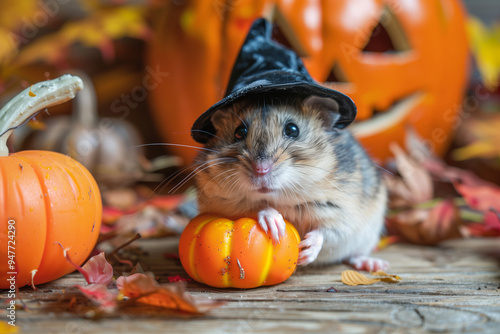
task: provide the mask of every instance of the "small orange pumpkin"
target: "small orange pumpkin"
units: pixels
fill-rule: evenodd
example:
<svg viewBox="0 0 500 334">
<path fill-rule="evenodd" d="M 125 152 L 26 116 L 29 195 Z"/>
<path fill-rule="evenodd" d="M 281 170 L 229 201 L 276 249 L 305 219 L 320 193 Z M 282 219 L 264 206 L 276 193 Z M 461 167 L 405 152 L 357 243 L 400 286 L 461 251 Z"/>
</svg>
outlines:
<svg viewBox="0 0 500 334">
<path fill-rule="evenodd" d="M 279 244 L 274 244 L 268 235 L 262 230 L 254 219 L 248 218 L 242 218 L 234 221 L 227 219 L 209 215 L 200 215 L 191 221 L 182 233 L 179 244 L 179 252 L 181 263 L 190 277 L 201 283 L 220 288 L 228 287 L 243 288 L 252 288 L 264 285 L 272 285 L 280 283 L 289 278 L 295 270 L 298 258 L 300 238 L 297 231 L 290 223 L 286 221 L 286 235 L 281 239 Z"/>
<path fill-rule="evenodd" d="M 10 288 L 14 284 L 20 287 L 30 284 L 41 284 L 58 278 L 73 271 L 74 267 L 67 262 L 59 243 L 64 247 L 69 249 L 68 254 L 76 264 L 81 265 L 89 255 L 95 246 L 100 231 L 102 208 L 100 192 L 94 179 L 87 169 L 75 160 L 59 153 L 44 151 L 23 151 L 9 155 L 6 142 L 12 130 L 8 130 L 30 118 L 39 110 L 69 100 L 83 87 L 82 81 L 77 77 L 66 75 L 57 79 L 32 85 L 32 96 L 27 89 L 10 101 L 0 112 L 0 289 Z M 14 276 L 15 280 L 7 280 Z"/>
</svg>

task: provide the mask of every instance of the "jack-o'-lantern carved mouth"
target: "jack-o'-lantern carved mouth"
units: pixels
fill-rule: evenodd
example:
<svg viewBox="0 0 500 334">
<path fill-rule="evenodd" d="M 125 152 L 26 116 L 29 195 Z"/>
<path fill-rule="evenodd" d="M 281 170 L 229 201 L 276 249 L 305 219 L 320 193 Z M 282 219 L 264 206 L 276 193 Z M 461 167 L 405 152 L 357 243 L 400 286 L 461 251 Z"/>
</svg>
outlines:
<svg viewBox="0 0 500 334">
<path fill-rule="evenodd" d="M 373 116 L 369 119 L 355 122 L 350 128 L 354 135 L 361 137 L 369 136 L 373 134 L 382 132 L 395 126 L 402 123 L 404 119 L 408 117 L 410 113 L 414 111 L 416 106 L 421 103 L 426 93 L 420 91 L 409 95 L 404 98 L 396 100 L 390 107 L 383 112 L 374 112 Z"/>
</svg>

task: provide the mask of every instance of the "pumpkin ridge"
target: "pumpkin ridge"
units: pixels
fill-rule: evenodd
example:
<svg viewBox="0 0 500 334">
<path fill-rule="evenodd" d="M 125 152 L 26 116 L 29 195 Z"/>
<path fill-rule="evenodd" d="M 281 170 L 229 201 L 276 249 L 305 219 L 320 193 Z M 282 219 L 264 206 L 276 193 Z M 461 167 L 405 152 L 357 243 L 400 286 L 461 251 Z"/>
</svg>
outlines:
<svg viewBox="0 0 500 334">
<path fill-rule="evenodd" d="M 46 216 L 45 218 L 46 222 L 45 226 L 47 231 L 43 250 L 41 260 L 37 268 L 33 268 L 38 270 L 42 265 L 46 259 L 46 251 L 48 242 L 50 239 L 49 226 L 53 224 L 53 219 L 52 208 L 49 196 L 48 195 L 48 190 L 44 181 L 44 176 L 43 178 L 42 172 L 39 165 L 35 163 L 30 159 L 23 157 L 19 157 L 23 160 L 30 165 L 34 172 L 40 185 L 40 188 L 43 195 L 43 199 L 45 206 L 45 210 Z M 34 282 L 35 278 L 34 276 L 33 280 Z"/>
<path fill-rule="evenodd" d="M 197 280 L 197 281 L 205 284 L 203 279 L 200 276 L 197 271 L 195 257 L 195 249 L 197 245 L 197 239 L 196 241 L 197 236 L 206 225 L 214 220 L 214 218 L 212 217 L 207 217 L 207 219 L 201 223 L 200 224 L 195 230 L 193 234 L 194 238 L 190 243 L 189 248 L 189 253 L 188 251 L 189 256 L 190 272 L 195 276 L 195 280 Z"/>
<path fill-rule="evenodd" d="M 266 285 L 266 281 L 270 272 L 271 268 L 272 261 L 274 254 L 274 250 L 275 246 L 270 238 L 269 240 L 268 238 L 268 245 L 270 242 L 270 245 L 265 249 L 267 249 L 266 260 L 262 269 L 262 273 L 259 281 L 259 285 Z"/>
<path fill-rule="evenodd" d="M 234 221 L 227 221 L 224 223 L 230 223 L 231 228 L 228 228 L 226 233 L 224 237 L 225 241 L 221 250 L 224 259 L 228 259 L 227 263 L 228 265 L 228 269 L 225 275 L 222 276 L 223 286 L 234 286 L 230 276 L 231 271 L 230 266 L 237 263 L 231 259 L 232 250 L 233 246 L 232 237 L 234 231 L 235 223 Z"/>
</svg>

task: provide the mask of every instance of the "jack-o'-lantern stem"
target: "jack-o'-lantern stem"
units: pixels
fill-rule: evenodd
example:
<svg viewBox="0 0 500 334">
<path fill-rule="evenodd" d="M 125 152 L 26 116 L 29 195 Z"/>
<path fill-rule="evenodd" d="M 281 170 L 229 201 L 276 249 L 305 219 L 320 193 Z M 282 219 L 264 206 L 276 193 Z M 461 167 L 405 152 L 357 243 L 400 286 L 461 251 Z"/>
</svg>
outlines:
<svg viewBox="0 0 500 334">
<path fill-rule="evenodd" d="M 22 124 L 34 116 L 36 112 L 42 109 L 63 103 L 75 97 L 76 92 L 83 89 L 83 82 L 79 77 L 67 74 L 52 80 L 40 82 L 35 84 L 31 87 L 27 88 L 10 100 L 0 111 L 0 156 L 8 156 L 9 152 L 7 146 L 7 141 L 14 128 Z M 30 88 L 32 93 L 30 95 Z"/>
</svg>

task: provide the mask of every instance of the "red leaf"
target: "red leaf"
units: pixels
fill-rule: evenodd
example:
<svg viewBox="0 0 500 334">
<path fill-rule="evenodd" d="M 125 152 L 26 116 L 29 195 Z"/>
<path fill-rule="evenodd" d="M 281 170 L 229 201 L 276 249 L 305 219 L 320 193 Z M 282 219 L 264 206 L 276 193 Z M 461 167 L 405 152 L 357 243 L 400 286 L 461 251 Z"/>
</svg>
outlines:
<svg viewBox="0 0 500 334">
<path fill-rule="evenodd" d="M 455 183 L 454 185 L 457 191 L 462 195 L 469 206 L 473 209 L 481 211 L 489 211 L 490 209 L 494 209 L 500 212 L 500 188 L 492 184 L 482 185 L 474 185 Z"/>
<path fill-rule="evenodd" d="M 469 225 L 466 229 L 468 234 L 472 236 L 492 237 L 496 237 L 500 236 L 500 213 L 495 210 L 490 210 L 484 215 L 482 224 L 473 224 Z"/>
<path fill-rule="evenodd" d="M 84 295 L 89 299 L 99 306 L 102 310 L 107 311 L 112 311 L 117 307 L 118 303 L 118 298 L 119 292 L 115 289 L 108 289 L 107 285 L 101 284 L 90 284 L 84 287 L 82 286 L 77 286 Z"/>
<path fill-rule="evenodd" d="M 99 253 L 101 254 L 94 256 L 85 263 L 81 268 L 86 271 L 88 276 L 87 282 L 89 283 L 102 284 L 107 285 L 112 281 L 113 275 L 113 269 L 110 263 L 107 262 L 104 252 Z"/>
<path fill-rule="evenodd" d="M 174 275 L 176 276 L 169 276 L 167 277 L 170 283 L 174 282 L 189 281 L 193 281 L 189 278 L 183 278 L 179 275 Z"/>
</svg>

